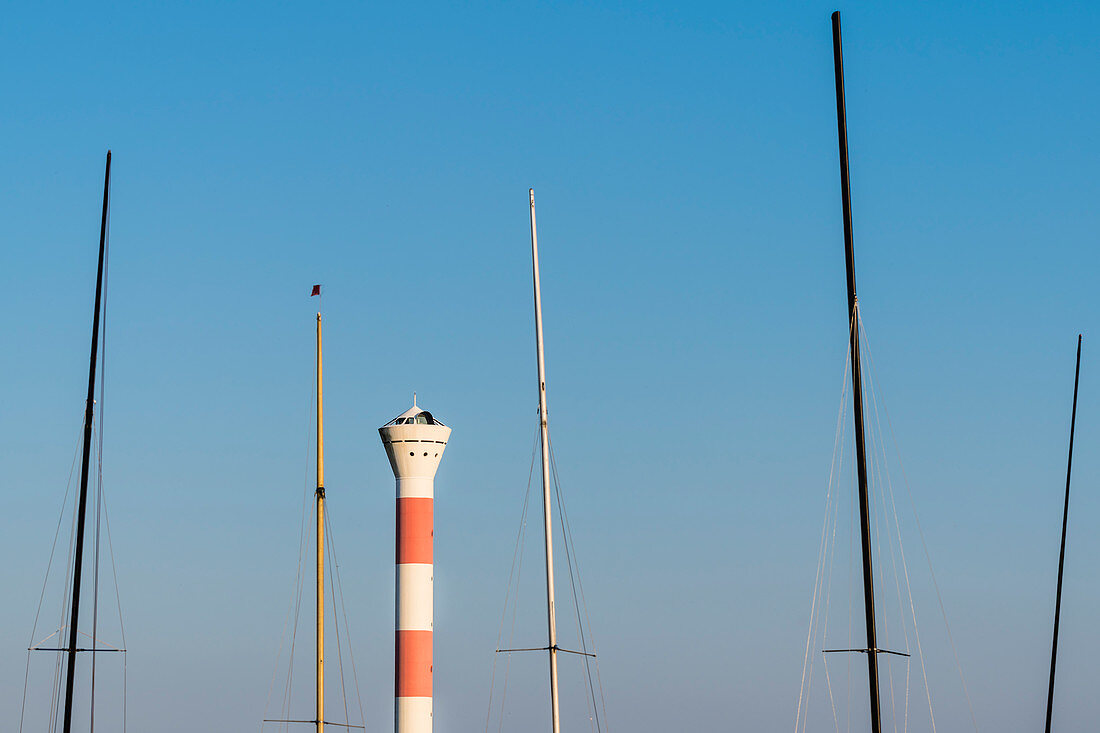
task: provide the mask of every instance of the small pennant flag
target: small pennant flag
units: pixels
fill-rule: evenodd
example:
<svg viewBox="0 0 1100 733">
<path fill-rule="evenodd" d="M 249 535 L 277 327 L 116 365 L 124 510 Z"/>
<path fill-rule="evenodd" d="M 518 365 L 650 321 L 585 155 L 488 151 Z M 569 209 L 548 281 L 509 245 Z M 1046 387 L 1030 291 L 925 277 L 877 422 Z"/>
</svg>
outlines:
<svg viewBox="0 0 1100 733">
<path fill-rule="evenodd" d="M 320 296 L 321 292 L 321 284 L 315 284 L 312 288 L 311 297 L 316 296 Z"/>
</svg>

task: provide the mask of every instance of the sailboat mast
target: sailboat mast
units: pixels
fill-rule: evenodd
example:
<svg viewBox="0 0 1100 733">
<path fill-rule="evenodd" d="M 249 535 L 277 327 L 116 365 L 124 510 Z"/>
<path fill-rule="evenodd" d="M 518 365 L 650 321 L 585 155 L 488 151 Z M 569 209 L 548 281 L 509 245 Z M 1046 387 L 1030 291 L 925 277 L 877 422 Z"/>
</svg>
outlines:
<svg viewBox="0 0 1100 733">
<path fill-rule="evenodd" d="M 111 152 L 107 151 L 106 159 L 101 224 L 89 367 L 89 374 L 84 425 L 80 487 L 77 512 L 77 526 L 74 558 L 71 611 L 67 657 L 65 704 L 63 723 L 63 733 L 70 733 L 72 720 L 82 568 L 86 510 L 94 410 L 94 393 L 98 347 L 107 224 L 109 207 Z"/>
<path fill-rule="evenodd" d="M 552 515 L 551 511 L 549 437 L 548 427 L 540 280 L 534 193 L 533 188 L 529 191 L 535 321 L 539 391 L 539 409 L 542 461 L 542 477 L 547 597 L 548 641 L 552 719 L 552 733 L 560 733 L 559 712 L 556 628 L 552 534 Z"/>
<path fill-rule="evenodd" d="M 841 182 L 843 206 L 843 218 L 849 311 L 853 407 L 860 518 L 866 629 L 871 733 L 880 733 L 881 723 L 876 629 L 869 505 L 865 446 L 859 336 L 858 302 L 856 291 L 848 154 L 840 15 L 837 11 L 832 14 L 832 28 Z"/>
<path fill-rule="evenodd" d="M 316 573 L 316 715 L 315 719 L 317 732 L 322 733 L 324 729 L 324 558 L 325 502 L 324 475 L 323 426 L 323 374 L 322 351 L 322 315 L 318 311 L 316 327 L 316 403 L 317 409 L 316 422 L 317 426 L 316 481 Z"/>
<path fill-rule="evenodd" d="M 1049 681 L 1045 731 L 1050 733 L 1051 728 L 1057 653 L 1065 551 L 1070 493 L 1070 484 L 1072 465 L 1073 447 L 1080 367 L 1082 337 L 1079 333 L 1077 348 L 1073 400 L 1072 405 L 1070 434 L 1062 530 L 1057 581 L 1056 600 Z"/>
</svg>

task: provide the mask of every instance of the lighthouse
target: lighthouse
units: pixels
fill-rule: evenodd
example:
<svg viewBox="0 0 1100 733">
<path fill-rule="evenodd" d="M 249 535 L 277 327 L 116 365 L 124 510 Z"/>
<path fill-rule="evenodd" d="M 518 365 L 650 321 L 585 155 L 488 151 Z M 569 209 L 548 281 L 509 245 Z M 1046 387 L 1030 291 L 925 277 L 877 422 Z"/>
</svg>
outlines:
<svg viewBox="0 0 1100 733">
<path fill-rule="evenodd" d="M 414 396 L 414 406 L 378 429 L 396 480 L 396 620 L 395 647 L 395 733 L 432 733 L 433 600 L 433 523 L 434 477 L 452 431 L 429 412 L 418 407 Z"/>
</svg>

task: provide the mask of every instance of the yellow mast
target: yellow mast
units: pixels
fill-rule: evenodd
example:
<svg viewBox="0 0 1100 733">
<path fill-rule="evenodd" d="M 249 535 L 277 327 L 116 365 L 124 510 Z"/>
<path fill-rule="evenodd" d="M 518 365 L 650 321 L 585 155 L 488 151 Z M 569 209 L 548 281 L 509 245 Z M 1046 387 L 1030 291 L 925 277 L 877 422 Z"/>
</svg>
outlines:
<svg viewBox="0 0 1100 733">
<path fill-rule="evenodd" d="M 322 733 L 324 729 L 324 541 L 324 498 L 323 407 L 322 336 L 321 315 L 318 311 L 316 332 L 317 416 L 316 503 L 317 532 L 316 599 L 316 715 L 315 719 L 317 732 Z"/>
</svg>

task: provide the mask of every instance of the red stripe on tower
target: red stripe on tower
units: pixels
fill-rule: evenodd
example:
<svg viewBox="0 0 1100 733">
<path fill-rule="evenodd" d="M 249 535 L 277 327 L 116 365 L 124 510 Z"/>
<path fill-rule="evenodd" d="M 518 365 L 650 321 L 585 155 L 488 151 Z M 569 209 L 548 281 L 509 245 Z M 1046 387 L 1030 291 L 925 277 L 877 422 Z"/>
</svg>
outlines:
<svg viewBox="0 0 1100 733">
<path fill-rule="evenodd" d="M 433 637 L 431 631 L 403 630 L 396 632 L 395 647 L 395 665 L 396 697 L 432 697 L 432 687 Z"/>
<path fill-rule="evenodd" d="M 396 531 L 397 543 L 396 552 L 398 564 L 407 563 L 433 564 L 433 498 L 408 497 L 397 499 L 397 526 Z"/>
</svg>

